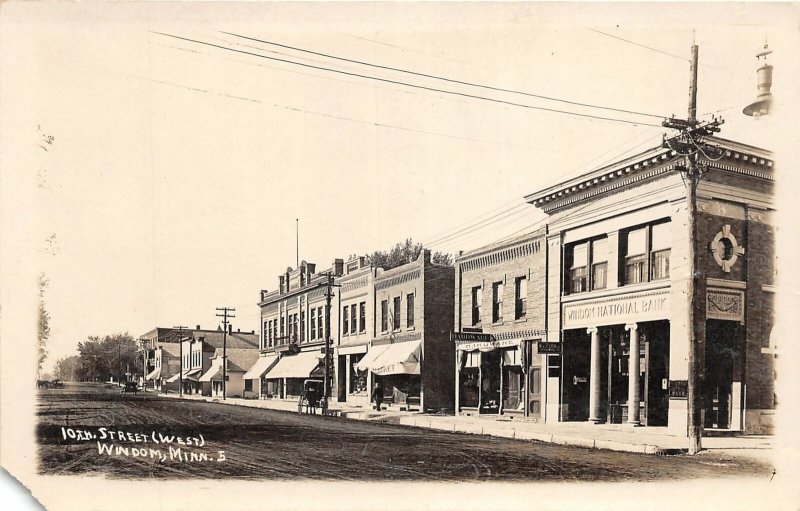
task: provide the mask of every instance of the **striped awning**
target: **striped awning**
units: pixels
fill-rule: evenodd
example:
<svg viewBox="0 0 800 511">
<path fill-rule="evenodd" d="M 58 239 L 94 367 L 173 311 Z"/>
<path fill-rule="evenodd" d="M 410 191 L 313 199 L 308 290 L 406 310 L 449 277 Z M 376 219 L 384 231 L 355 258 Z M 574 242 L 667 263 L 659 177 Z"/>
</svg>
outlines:
<svg viewBox="0 0 800 511">
<path fill-rule="evenodd" d="M 145 379 L 146 381 L 150 380 L 154 380 L 159 378 L 161 373 L 161 368 L 159 367 L 154 370 L 150 373 L 146 375 Z"/>
<path fill-rule="evenodd" d="M 243 379 L 259 379 L 272 368 L 279 358 L 275 355 L 260 356 L 250 369 L 243 375 Z"/>
</svg>

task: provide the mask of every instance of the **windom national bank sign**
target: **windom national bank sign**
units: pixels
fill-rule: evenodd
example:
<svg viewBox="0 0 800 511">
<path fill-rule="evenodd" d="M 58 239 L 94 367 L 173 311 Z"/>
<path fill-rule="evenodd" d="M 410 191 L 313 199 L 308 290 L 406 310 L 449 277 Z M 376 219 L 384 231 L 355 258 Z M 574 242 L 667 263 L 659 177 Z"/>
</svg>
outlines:
<svg viewBox="0 0 800 511">
<path fill-rule="evenodd" d="M 639 294 L 612 297 L 564 304 L 563 311 L 563 329 L 628 323 L 664 319 L 668 319 L 670 310 L 669 290 L 644 292 Z"/>
</svg>

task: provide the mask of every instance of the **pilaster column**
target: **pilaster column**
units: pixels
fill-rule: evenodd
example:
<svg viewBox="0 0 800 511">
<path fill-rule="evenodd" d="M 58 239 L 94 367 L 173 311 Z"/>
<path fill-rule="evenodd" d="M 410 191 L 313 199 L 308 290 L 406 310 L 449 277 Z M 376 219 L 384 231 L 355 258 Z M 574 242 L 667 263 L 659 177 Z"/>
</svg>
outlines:
<svg viewBox="0 0 800 511">
<path fill-rule="evenodd" d="M 600 375 L 601 356 L 599 335 L 597 327 L 588 328 L 586 333 L 591 334 L 590 371 L 589 420 L 596 423 L 602 422 L 601 416 L 600 403 L 601 384 Z"/>
<path fill-rule="evenodd" d="M 640 365 L 639 346 L 638 325 L 634 323 L 625 325 L 625 329 L 630 331 L 630 351 L 628 369 L 629 373 L 628 406 L 628 424 L 636 425 L 640 425 L 640 417 L 639 408 L 640 402 L 639 379 Z"/>
</svg>

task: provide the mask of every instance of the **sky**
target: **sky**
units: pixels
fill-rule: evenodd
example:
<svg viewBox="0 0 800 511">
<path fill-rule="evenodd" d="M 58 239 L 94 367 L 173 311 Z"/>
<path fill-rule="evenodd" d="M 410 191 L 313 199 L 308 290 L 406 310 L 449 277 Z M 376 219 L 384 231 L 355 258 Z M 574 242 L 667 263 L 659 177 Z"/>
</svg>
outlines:
<svg viewBox="0 0 800 511">
<path fill-rule="evenodd" d="M 756 54 L 768 39 L 775 67 L 774 94 L 790 89 L 786 79 L 797 37 L 784 24 L 796 14 L 791 5 L 766 9 L 758 5 L 694 6 L 691 18 L 674 5 L 477 4 L 82 4 L 4 4 L 2 20 L 2 91 L 5 139 L 4 193 L 22 205 L 13 212 L 20 222 L 3 226 L 21 235 L 33 251 L 23 258 L 49 279 L 45 297 L 52 326 L 46 370 L 87 336 L 127 331 L 136 337 L 159 325 L 217 326 L 215 307 L 236 307 L 235 328 L 258 331 L 258 290 L 276 288 L 278 275 L 296 262 L 296 222 L 299 218 L 299 258 L 327 268 L 334 259 L 385 249 L 409 237 L 434 250 L 455 254 L 534 227 L 544 214 L 522 200 L 524 195 L 660 143 L 663 116 L 687 116 L 690 45 L 699 44 L 698 117 L 723 116 L 723 137 L 772 149 L 768 119 L 755 121 L 740 111 L 756 98 Z M 504 92 L 336 59 L 332 56 L 524 93 Z M 625 123 L 584 117 L 612 117 Z M 589 108 L 564 101 L 607 107 Z"/>
</svg>

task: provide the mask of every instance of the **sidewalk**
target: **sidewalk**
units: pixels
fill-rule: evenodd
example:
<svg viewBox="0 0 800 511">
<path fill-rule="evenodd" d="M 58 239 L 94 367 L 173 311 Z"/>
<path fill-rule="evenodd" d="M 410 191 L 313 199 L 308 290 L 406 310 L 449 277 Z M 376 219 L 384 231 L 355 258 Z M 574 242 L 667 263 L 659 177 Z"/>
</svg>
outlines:
<svg viewBox="0 0 800 511">
<path fill-rule="evenodd" d="M 450 432 L 493 436 L 521 440 L 532 440 L 562 445 L 646 454 L 656 454 L 665 455 L 686 453 L 688 439 L 668 434 L 666 428 L 580 423 L 545 424 L 505 417 L 436 415 L 392 409 L 377 411 L 369 408 L 348 406 L 344 403 L 334 402 L 329 409 L 337 416 L 353 420 L 378 421 L 389 422 L 406 426 L 441 430 Z M 770 462 L 774 445 L 774 436 L 745 436 L 703 437 L 703 450 L 700 454 L 712 453 L 723 454 L 731 457 L 752 459 L 762 462 Z M 228 398 L 224 401 L 220 398 L 184 394 L 183 399 L 188 399 L 275 410 L 297 412 L 297 401 L 272 399 L 265 400 L 257 399 Z M 180 398 L 175 394 L 169 394 L 165 397 Z"/>
</svg>

